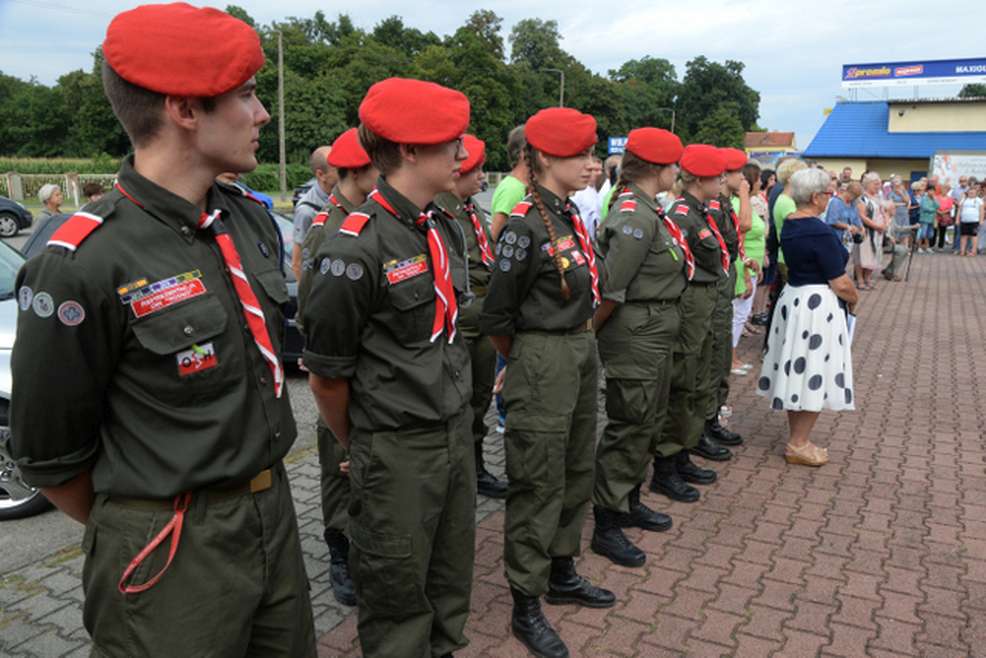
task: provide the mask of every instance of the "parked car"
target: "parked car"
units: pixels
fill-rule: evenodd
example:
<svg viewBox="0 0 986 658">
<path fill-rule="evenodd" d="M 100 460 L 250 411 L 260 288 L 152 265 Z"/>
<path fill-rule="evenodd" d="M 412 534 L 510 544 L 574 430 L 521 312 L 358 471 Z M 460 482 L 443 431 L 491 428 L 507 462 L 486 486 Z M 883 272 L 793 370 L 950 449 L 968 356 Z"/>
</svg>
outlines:
<svg viewBox="0 0 986 658">
<path fill-rule="evenodd" d="M 31 226 L 33 218 L 31 213 L 21 204 L 5 197 L 0 196 L 0 236 L 5 238 L 14 236 L 21 230 Z"/>
<path fill-rule="evenodd" d="M 310 190 L 312 186 L 316 184 L 316 179 L 312 177 L 302 185 L 294 188 L 292 199 L 293 206 L 296 206 L 301 197 Z"/>
<path fill-rule="evenodd" d="M 15 338 L 18 303 L 15 292 L 15 283 L 17 274 L 25 260 L 19 252 L 0 241 L 0 521 L 25 517 L 40 513 L 52 506 L 39 490 L 28 485 L 23 481 L 19 470 L 11 456 L 9 446 L 11 436 L 9 425 L 10 396 L 12 387 L 11 354 Z"/>
</svg>

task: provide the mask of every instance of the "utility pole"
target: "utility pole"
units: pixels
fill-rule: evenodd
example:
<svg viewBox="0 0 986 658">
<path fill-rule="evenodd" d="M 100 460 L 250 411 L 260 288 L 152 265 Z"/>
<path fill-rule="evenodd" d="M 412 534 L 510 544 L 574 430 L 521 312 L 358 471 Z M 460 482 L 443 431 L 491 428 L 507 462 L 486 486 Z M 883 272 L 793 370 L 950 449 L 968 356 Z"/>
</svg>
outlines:
<svg viewBox="0 0 986 658">
<path fill-rule="evenodd" d="M 286 168 L 285 124 L 284 93 L 283 50 L 283 38 L 282 31 L 278 29 L 278 77 L 279 151 L 279 171 L 280 197 L 282 202 L 286 200 L 287 189 Z"/>
<path fill-rule="evenodd" d="M 674 108 L 655 108 L 655 111 L 666 111 L 671 113 L 670 132 L 674 133 L 675 129 L 675 124 L 676 112 Z"/>
<path fill-rule="evenodd" d="M 565 77 L 565 74 L 563 70 L 552 68 L 545 68 L 541 70 L 552 72 L 557 72 L 560 76 L 559 107 L 564 107 Z"/>
</svg>

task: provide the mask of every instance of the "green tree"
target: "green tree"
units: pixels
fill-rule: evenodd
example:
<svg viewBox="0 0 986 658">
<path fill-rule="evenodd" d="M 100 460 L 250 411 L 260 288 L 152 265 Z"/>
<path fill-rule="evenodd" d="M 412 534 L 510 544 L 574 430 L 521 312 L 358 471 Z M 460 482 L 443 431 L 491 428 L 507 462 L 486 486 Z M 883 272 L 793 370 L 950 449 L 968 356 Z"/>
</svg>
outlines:
<svg viewBox="0 0 986 658">
<path fill-rule="evenodd" d="M 967 84 L 963 86 L 958 95 L 959 98 L 981 98 L 986 97 L 986 84 L 976 83 L 972 84 Z"/>
<path fill-rule="evenodd" d="M 670 129 L 672 114 L 670 110 L 674 109 L 676 96 L 680 87 L 674 67 L 667 59 L 657 59 L 646 56 L 642 59 L 626 61 L 619 69 L 609 71 L 609 78 L 616 82 L 616 88 L 624 109 L 625 130 L 640 126 L 655 126 Z"/>
<path fill-rule="evenodd" d="M 531 69 L 537 70 L 547 67 L 559 67 L 563 62 L 566 56 L 560 46 L 560 35 L 557 21 L 553 20 L 534 19 L 524 19 L 515 24 L 511 32 L 510 39 L 512 45 L 510 60 L 512 64 L 528 65 Z"/>
<path fill-rule="evenodd" d="M 691 138 L 691 142 L 711 144 L 722 147 L 742 148 L 744 140 L 744 127 L 739 115 L 740 109 L 737 103 L 728 102 L 719 105 L 701 120 Z"/>
<path fill-rule="evenodd" d="M 736 114 L 744 131 L 754 126 L 759 116 L 759 93 L 748 86 L 742 75 L 744 63 L 728 60 L 723 64 L 710 61 L 705 56 L 699 56 L 688 62 L 677 100 L 677 130 L 688 141 L 695 141 L 698 130 L 708 116 L 723 104 L 732 103 L 736 105 Z"/>
</svg>

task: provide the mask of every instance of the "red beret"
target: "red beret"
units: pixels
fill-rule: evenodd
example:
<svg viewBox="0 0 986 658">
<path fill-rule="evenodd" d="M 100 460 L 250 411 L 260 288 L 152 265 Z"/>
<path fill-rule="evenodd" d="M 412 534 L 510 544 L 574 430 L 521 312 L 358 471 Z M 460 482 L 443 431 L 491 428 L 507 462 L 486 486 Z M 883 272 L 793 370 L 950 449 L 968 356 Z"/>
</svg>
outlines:
<svg viewBox="0 0 986 658">
<path fill-rule="evenodd" d="M 571 108 L 553 108 L 542 109 L 527 120 L 524 130 L 526 140 L 531 146 L 548 155 L 559 157 L 572 157 L 582 153 L 597 143 L 596 125 L 594 117 Z"/>
<path fill-rule="evenodd" d="M 720 151 L 724 158 L 724 165 L 725 171 L 734 171 L 742 169 L 748 161 L 748 157 L 744 151 L 734 148 L 721 148 Z"/>
<path fill-rule="evenodd" d="M 357 169 L 370 164 L 370 157 L 359 142 L 358 128 L 351 128 L 343 132 L 333 143 L 327 161 L 330 166 L 345 169 Z"/>
<path fill-rule="evenodd" d="M 693 144 L 685 147 L 679 164 L 684 170 L 697 177 L 711 177 L 720 176 L 724 171 L 724 159 L 719 149 L 711 145 L 699 144 Z"/>
<path fill-rule="evenodd" d="M 460 172 L 462 174 L 466 174 L 474 170 L 485 161 L 485 142 L 470 134 L 466 134 L 463 138 L 465 147 L 468 153 L 467 158 L 462 162 Z"/>
<path fill-rule="evenodd" d="M 390 141 L 403 144 L 437 144 L 457 139 L 465 132 L 470 120 L 470 105 L 466 96 L 460 92 L 434 83 L 404 78 L 389 78 L 371 86 L 359 107 L 359 118 L 371 132 Z"/>
<path fill-rule="evenodd" d="M 109 23 L 102 51 L 108 64 L 123 79 L 139 87 L 162 94 L 179 96 L 212 97 L 234 90 L 255 75 L 265 62 L 259 38 L 255 30 L 244 22 L 222 11 L 211 8 L 197 8 L 185 3 L 143 5 L 119 14 Z"/>
<path fill-rule="evenodd" d="M 652 164 L 665 165 L 678 162 L 681 157 L 684 148 L 678 136 L 666 130 L 652 127 L 644 127 L 630 130 L 625 149 L 638 157 Z"/>
</svg>

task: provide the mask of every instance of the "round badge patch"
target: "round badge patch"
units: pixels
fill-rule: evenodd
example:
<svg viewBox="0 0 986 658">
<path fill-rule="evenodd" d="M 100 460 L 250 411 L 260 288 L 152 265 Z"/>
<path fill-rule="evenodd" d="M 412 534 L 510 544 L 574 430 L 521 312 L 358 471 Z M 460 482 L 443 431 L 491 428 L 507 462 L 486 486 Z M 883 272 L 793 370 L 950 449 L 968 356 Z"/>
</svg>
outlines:
<svg viewBox="0 0 986 658">
<path fill-rule="evenodd" d="M 509 245 L 514 245 L 517 241 L 518 236 L 512 231 L 508 231 L 504 236 L 504 241 Z"/>
<path fill-rule="evenodd" d="M 512 265 L 511 261 L 504 258 L 500 261 L 499 266 L 501 271 L 505 273 L 510 271 Z"/>
<path fill-rule="evenodd" d="M 35 295 L 32 304 L 32 308 L 37 315 L 42 318 L 47 318 L 52 316 L 55 310 L 54 302 L 50 294 L 42 292 Z"/>
<path fill-rule="evenodd" d="M 70 300 L 62 303 L 58 308 L 57 315 L 62 323 L 67 326 L 77 326 L 83 322 L 86 316 L 85 312 L 81 304 L 74 300 Z"/>
<path fill-rule="evenodd" d="M 561 261 L 563 268 L 567 270 L 570 266 L 571 262 L 568 258 L 563 256 L 561 259 Z"/>
<path fill-rule="evenodd" d="M 19 308 L 23 311 L 27 311 L 31 306 L 34 296 L 33 290 L 27 286 L 22 286 L 18 291 L 18 298 Z"/>
<path fill-rule="evenodd" d="M 342 276 L 346 269 L 346 265 L 342 259 L 336 259 L 331 262 L 330 270 L 332 274 L 337 277 Z"/>
<path fill-rule="evenodd" d="M 637 228 L 633 230 L 633 237 L 638 240 L 642 238 L 644 234 L 643 230 L 641 228 Z"/>
<path fill-rule="evenodd" d="M 361 264 L 357 263 L 352 263 L 347 266 L 345 271 L 346 275 L 350 280 L 355 281 L 359 280 L 364 275 L 364 270 Z"/>
<path fill-rule="evenodd" d="M 495 249 L 495 253 L 498 257 L 500 255 L 502 250 L 503 244 L 498 242 Z"/>
<path fill-rule="evenodd" d="M 505 245 L 502 251 L 502 255 L 507 258 L 513 257 L 514 253 L 514 247 L 510 245 Z"/>
<path fill-rule="evenodd" d="M 633 231 L 632 227 L 628 225 L 624 225 L 622 229 L 622 233 L 626 235 L 631 235 Z"/>
<path fill-rule="evenodd" d="M 525 235 L 519 237 L 517 241 L 517 246 L 521 249 L 527 249 L 530 245 L 531 241 L 529 237 Z"/>
<path fill-rule="evenodd" d="M 319 270 L 323 275 L 327 274 L 330 269 L 331 263 L 331 259 L 325 258 L 321 263 Z"/>
<path fill-rule="evenodd" d="M 523 248 L 518 248 L 515 253 L 516 260 L 521 261 L 526 260 L 528 252 Z"/>
</svg>

